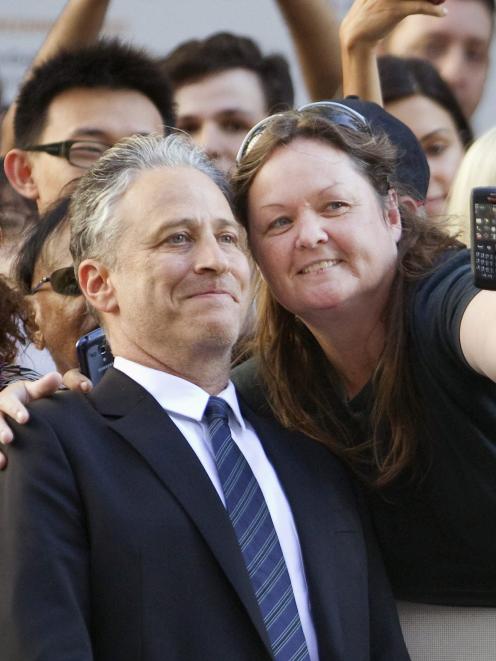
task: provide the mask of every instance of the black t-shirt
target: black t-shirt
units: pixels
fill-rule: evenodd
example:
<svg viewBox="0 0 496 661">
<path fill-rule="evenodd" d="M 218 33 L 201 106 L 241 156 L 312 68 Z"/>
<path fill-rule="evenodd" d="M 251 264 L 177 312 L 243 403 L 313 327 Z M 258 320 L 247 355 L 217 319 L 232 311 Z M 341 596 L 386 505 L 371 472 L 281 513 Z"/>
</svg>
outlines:
<svg viewBox="0 0 496 661">
<path fill-rule="evenodd" d="M 422 479 L 414 481 L 404 478 L 380 495 L 369 495 L 371 511 L 387 569 L 397 597 L 410 600 L 455 605 L 496 605 L 496 384 L 474 372 L 466 363 L 461 350 L 459 338 L 460 322 L 467 305 L 478 291 L 473 285 L 468 250 L 445 254 L 438 268 L 413 288 L 409 305 L 410 354 L 414 378 L 424 414 L 418 460 L 423 469 Z M 254 363 L 239 367 L 234 375 L 235 383 L 248 400 L 260 410 L 262 399 L 257 389 Z M 354 414 L 365 413 L 370 407 L 371 388 L 367 387 L 350 405 Z"/>
<path fill-rule="evenodd" d="M 439 268 L 414 288 L 410 303 L 410 352 L 415 383 L 425 417 L 421 430 L 419 460 L 423 463 L 425 474 L 421 482 L 398 484 L 380 497 L 371 498 L 373 517 L 388 571 L 397 595 L 405 599 L 463 605 L 496 605 L 496 384 L 473 371 L 466 362 L 460 347 L 460 322 L 467 305 L 478 291 L 473 285 L 468 250 L 445 255 Z"/>
</svg>

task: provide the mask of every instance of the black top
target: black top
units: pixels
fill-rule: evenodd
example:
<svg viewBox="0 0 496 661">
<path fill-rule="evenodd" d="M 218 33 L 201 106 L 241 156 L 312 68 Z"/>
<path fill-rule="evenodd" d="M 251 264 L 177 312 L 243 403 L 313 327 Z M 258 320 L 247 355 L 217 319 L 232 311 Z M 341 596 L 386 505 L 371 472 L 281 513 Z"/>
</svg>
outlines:
<svg viewBox="0 0 496 661">
<path fill-rule="evenodd" d="M 478 291 L 473 285 L 468 250 L 445 255 L 438 269 L 413 287 L 410 303 L 410 353 L 415 381 L 425 416 L 418 460 L 423 469 L 422 479 L 413 482 L 404 478 L 379 495 L 373 493 L 369 498 L 373 518 L 387 568 L 397 597 L 408 600 L 451 605 L 496 605 L 496 384 L 474 372 L 466 363 L 461 350 L 459 336 L 460 322 L 467 305 Z M 251 363 L 235 371 L 234 379 L 239 389 L 251 400 L 255 397 L 254 386 L 255 364 Z M 367 386 L 350 404 L 354 414 L 367 416 L 373 390 Z"/>
</svg>

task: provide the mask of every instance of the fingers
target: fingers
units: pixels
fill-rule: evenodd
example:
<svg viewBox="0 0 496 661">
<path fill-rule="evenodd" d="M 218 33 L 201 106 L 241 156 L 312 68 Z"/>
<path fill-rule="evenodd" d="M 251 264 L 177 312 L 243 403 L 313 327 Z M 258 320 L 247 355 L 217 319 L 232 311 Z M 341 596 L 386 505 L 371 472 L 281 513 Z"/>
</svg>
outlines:
<svg viewBox="0 0 496 661">
<path fill-rule="evenodd" d="M 4 444 L 10 443 L 13 439 L 13 433 L 5 420 L 5 416 L 9 416 L 20 423 L 26 422 L 29 416 L 24 404 L 29 401 L 29 395 L 26 390 L 25 383 L 27 382 L 21 381 L 10 385 L 0 393 L 0 442 Z"/>
<path fill-rule="evenodd" d="M 5 469 L 7 465 L 7 458 L 0 449 L 0 471 Z"/>
<path fill-rule="evenodd" d="M 4 417 L 9 416 L 21 424 L 27 423 L 29 416 L 26 405 L 35 400 L 52 394 L 61 386 L 61 376 L 57 373 L 50 373 L 34 382 L 22 381 L 17 382 L 10 385 L 0 393 L 0 443 L 7 444 L 13 440 L 13 434 Z"/>
<path fill-rule="evenodd" d="M 89 392 L 92 389 L 93 385 L 90 379 L 85 376 L 76 368 L 74 368 L 66 372 L 63 377 L 63 382 L 65 386 L 71 390 L 78 391 L 85 393 Z"/>
<path fill-rule="evenodd" d="M 59 389 L 62 384 L 62 378 L 60 374 L 56 372 L 52 372 L 33 382 L 25 382 L 25 390 L 29 399 L 23 403 L 28 403 L 35 400 L 52 395 Z"/>
<path fill-rule="evenodd" d="M 407 0 L 402 3 L 397 3 L 397 7 L 404 15 L 417 14 L 425 14 L 435 16 L 443 16 L 447 13 L 447 9 L 443 5 L 446 0 L 427 0 L 418 2 Z"/>
</svg>

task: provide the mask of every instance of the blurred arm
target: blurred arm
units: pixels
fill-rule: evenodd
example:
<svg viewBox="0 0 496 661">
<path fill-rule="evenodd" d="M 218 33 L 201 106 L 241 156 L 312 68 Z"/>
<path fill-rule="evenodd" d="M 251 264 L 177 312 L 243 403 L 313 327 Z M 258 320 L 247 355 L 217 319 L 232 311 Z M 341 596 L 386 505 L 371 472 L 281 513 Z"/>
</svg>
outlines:
<svg viewBox="0 0 496 661">
<path fill-rule="evenodd" d="M 289 29 L 298 57 L 309 96 L 313 100 L 331 99 L 335 95 L 341 83 L 341 69 L 338 34 L 339 22 L 328 0 L 277 0 L 277 4 Z"/>
<path fill-rule="evenodd" d="M 110 0 L 69 0 L 47 36 L 26 74 L 24 80 L 28 79 L 33 69 L 51 57 L 62 49 L 76 50 L 93 42 L 97 39 L 103 24 Z M 0 149 L 0 155 L 4 155 L 9 150 L 14 147 L 14 118 L 16 106 L 14 101 L 9 108 L 2 122 Z"/>
<path fill-rule="evenodd" d="M 376 49 L 379 42 L 383 39 L 407 16 L 413 14 L 422 14 L 440 17 L 445 15 L 444 8 L 429 1 L 393 0 L 355 0 L 342 22 L 339 33 L 343 68 L 343 96 L 354 94 L 365 100 L 373 101 L 382 105 L 382 95 L 378 70 Z"/>
</svg>

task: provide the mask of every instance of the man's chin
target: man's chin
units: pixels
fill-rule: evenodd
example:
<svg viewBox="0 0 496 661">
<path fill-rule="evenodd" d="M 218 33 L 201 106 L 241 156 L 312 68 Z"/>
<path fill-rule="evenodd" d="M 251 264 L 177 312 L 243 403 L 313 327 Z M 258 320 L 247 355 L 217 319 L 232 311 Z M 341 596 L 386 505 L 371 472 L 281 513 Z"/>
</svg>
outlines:
<svg viewBox="0 0 496 661">
<path fill-rule="evenodd" d="M 201 321 L 198 320 L 197 324 L 198 340 L 197 344 L 207 347 L 230 350 L 234 345 L 239 337 L 240 329 L 238 325 L 224 324 L 218 318 L 217 320 Z"/>
</svg>

